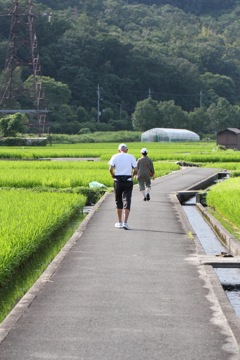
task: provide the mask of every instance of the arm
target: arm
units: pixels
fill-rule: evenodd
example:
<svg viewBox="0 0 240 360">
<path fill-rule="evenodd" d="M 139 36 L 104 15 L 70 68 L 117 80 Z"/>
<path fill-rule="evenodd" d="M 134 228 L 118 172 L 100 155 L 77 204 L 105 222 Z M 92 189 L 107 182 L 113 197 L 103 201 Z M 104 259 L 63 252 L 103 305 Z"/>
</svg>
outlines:
<svg viewBox="0 0 240 360">
<path fill-rule="evenodd" d="M 152 173 L 153 173 L 152 178 L 154 181 L 155 177 L 155 171 L 154 166 L 152 160 L 151 161 Z"/>
<path fill-rule="evenodd" d="M 133 176 L 137 175 L 138 171 L 138 167 L 137 166 L 133 168 L 133 172 L 132 176 L 135 177 Z"/>
<path fill-rule="evenodd" d="M 115 175 L 114 170 L 114 166 L 110 166 L 109 169 L 110 175 L 111 173 L 111 175 L 113 179 Z"/>
</svg>

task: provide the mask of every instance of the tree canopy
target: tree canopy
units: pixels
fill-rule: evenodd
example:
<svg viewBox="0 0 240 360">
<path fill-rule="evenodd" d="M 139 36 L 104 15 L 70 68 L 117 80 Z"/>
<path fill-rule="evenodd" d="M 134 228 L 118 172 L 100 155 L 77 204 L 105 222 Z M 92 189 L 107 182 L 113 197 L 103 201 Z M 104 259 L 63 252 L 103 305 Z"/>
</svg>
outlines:
<svg viewBox="0 0 240 360">
<path fill-rule="evenodd" d="M 129 128 L 132 115 L 140 110 L 142 102 L 150 98 L 158 103 L 158 112 L 164 108 L 165 116 L 156 121 L 177 127 L 181 124 L 189 127 L 193 126 L 193 113 L 209 109 L 210 114 L 224 100 L 233 109 L 240 105 L 240 68 L 239 39 L 240 25 L 239 20 L 240 0 L 101 0 L 35 0 L 33 11 L 37 14 L 35 22 L 42 70 L 46 87 L 46 101 L 51 109 L 50 122 L 57 131 L 79 132 L 86 122 L 96 123 L 98 107 L 100 111 L 100 123 Z M 10 16 L 2 16 L 0 27 L 0 74 L 3 70 L 7 51 L 10 26 Z M 0 13 L 7 14 L 12 1 L 8 0 L 0 0 Z M 217 131 L 214 126 L 207 129 L 205 120 L 199 120 L 198 132 Z M 154 121 L 154 116 L 146 122 L 149 129 Z M 220 121 L 221 126 L 227 126 L 229 120 Z M 133 119 L 134 128 L 137 120 L 134 114 Z M 22 83 L 29 81 L 23 77 Z M 170 117 L 169 108 L 173 111 Z M 124 112 L 125 118 L 120 117 Z M 240 127 L 237 121 L 235 126 Z M 180 113 L 183 117 L 179 120 Z"/>
</svg>

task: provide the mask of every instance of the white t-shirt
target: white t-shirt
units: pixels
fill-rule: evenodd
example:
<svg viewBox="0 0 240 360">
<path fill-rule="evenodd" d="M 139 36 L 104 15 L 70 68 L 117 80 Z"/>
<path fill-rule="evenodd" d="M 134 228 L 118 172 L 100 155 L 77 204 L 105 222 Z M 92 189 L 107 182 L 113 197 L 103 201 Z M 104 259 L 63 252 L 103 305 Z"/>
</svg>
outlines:
<svg viewBox="0 0 240 360">
<path fill-rule="evenodd" d="M 132 169 L 136 167 L 137 165 L 135 157 L 133 155 L 125 153 L 120 153 L 113 155 L 108 164 L 111 166 L 113 166 L 115 169 L 115 174 L 116 176 L 121 175 L 132 175 Z"/>
</svg>

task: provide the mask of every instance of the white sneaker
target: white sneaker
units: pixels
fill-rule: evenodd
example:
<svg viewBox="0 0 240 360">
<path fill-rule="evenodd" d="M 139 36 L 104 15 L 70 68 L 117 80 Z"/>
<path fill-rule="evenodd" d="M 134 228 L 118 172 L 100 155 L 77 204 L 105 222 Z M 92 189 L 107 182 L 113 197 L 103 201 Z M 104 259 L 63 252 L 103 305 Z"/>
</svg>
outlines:
<svg viewBox="0 0 240 360">
<path fill-rule="evenodd" d="M 116 223 L 115 224 L 115 228 L 122 228 L 123 227 L 123 223 L 122 222 L 118 222 Z"/>
<path fill-rule="evenodd" d="M 130 228 L 128 224 L 127 223 L 123 223 L 122 227 L 126 230 L 130 230 Z"/>
</svg>

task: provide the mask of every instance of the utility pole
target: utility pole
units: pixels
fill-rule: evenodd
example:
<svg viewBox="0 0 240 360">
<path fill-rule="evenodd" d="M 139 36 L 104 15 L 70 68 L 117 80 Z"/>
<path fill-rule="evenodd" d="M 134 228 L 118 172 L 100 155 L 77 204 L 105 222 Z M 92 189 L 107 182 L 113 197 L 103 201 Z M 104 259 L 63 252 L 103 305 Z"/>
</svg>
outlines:
<svg viewBox="0 0 240 360">
<path fill-rule="evenodd" d="M 97 123 L 101 122 L 100 121 L 101 112 L 100 111 L 100 106 L 101 94 L 99 85 L 98 83 L 97 92 Z"/>
<path fill-rule="evenodd" d="M 120 102 L 119 106 L 119 110 L 120 114 L 119 113 L 120 117 L 120 121 L 122 118 L 122 105 Z"/>
<path fill-rule="evenodd" d="M 122 104 L 121 103 L 117 103 L 118 106 L 119 104 L 119 111 L 120 121 L 122 118 Z"/>
<path fill-rule="evenodd" d="M 203 95 L 202 90 L 200 90 L 200 108 L 202 108 L 202 101 Z"/>
<path fill-rule="evenodd" d="M 152 98 L 151 89 L 149 88 L 148 94 L 148 98 L 151 99 Z"/>
<path fill-rule="evenodd" d="M 33 13 L 33 0 L 14 0 L 11 12 L 7 15 L 11 15 L 11 23 L 7 50 L 4 69 L 2 75 L 2 81 L 0 89 L 0 114 L 5 114 L 19 112 L 29 114 L 31 118 L 30 127 L 37 128 L 39 135 L 45 131 L 47 112 L 45 101 L 45 96 L 43 88 L 39 53 L 36 33 L 35 28 L 35 16 Z M 22 86 L 22 79 L 17 79 L 17 73 L 31 80 L 28 90 Z M 27 105 L 28 109 L 19 109 L 22 99 Z M 32 119 L 37 117 L 37 121 Z"/>
</svg>

